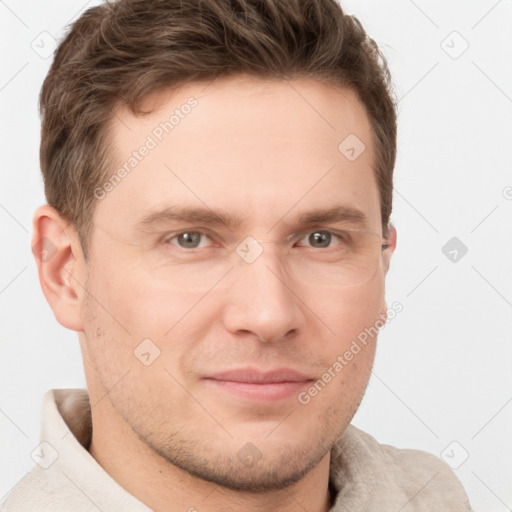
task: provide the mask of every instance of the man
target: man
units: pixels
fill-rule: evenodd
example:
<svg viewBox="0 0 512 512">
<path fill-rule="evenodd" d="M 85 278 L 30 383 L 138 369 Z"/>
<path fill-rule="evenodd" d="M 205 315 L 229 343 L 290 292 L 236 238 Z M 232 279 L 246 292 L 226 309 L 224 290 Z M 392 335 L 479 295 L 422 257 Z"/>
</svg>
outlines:
<svg viewBox="0 0 512 512">
<path fill-rule="evenodd" d="M 35 211 L 33 247 L 43 291 L 59 323 L 78 332 L 88 390 L 51 390 L 44 397 L 40 463 L 13 489 L 2 510 L 156 510 L 162 512 L 235 510 L 382 511 L 471 510 L 460 483 L 443 462 L 426 453 L 383 446 L 350 424 L 370 377 L 378 331 L 393 308 L 386 307 L 384 281 L 396 243 L 396 230 L 389 224 L 396 143 L 396 118 L 385 61 L 355 18 L 344 15 L 336 1 L 123 0 L 89 9 L 75 24 L 59 48 L 41 93 L 42 128 L 41 163 L 48 203 Z"/>
</svg>

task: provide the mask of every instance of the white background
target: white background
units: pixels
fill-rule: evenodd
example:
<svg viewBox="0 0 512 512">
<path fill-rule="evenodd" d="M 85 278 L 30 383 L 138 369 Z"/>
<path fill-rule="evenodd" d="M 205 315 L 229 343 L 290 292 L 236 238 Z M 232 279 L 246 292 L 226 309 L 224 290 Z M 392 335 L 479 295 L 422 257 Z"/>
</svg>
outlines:
<svg viewBox="0 0 512 512">
<path fill-rule="evenodd" d="M 508 0 L 453 1 L 399 0 L 349 0 L 342 2 L 348 13 L 355 14 L 387 55 L 399 100 L 399 152 L 396 173 L 393 220 L 400 238 L 388 280 L 388 304 L 399 301 L 405 309 L 381 331 L 374 375 L 354 423 L 384 443 L 425 450 L 447 458 L 464 484 L 475 511 L 504 512 L 512 509 L 512 44 L 512 2 Z M 39 121 L 37 110 L 38 92 L 51 61 L 48 52 L 63 33 L 63 27 L 95 2 L 57 0 L 41 2 L 2 0 L 0 4 L 0 29 L 2 48 L 0 79 L 1 159 L 0 217 L 2 242 L 0 254 L 1 354 L 0 420 L 1 446 L 0 500 L 34 464 L 29 454 L 38 445 L 40 400 L 45 390 L 62 387 L 85 387 L 77 334 L 58 325 L 41 292 L 30 247 L 32 211 L 44 201 L 38 161 Z M 441 250 L 453 236 L 469 249 L 463 257 L 459 247 L 454 263 Z"/>
</svg>

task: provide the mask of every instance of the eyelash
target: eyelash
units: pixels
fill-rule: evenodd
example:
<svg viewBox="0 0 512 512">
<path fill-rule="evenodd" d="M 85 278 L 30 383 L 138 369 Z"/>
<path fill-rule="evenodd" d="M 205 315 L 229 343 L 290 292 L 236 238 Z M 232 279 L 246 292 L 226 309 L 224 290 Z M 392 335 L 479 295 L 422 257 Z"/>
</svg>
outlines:
<svg viewBox="0 0 512 512">
<path fill-rule="evenodd" d="M 197 249 L 203 249 L 206 247 L 197 247 L 189 249 L 182 247 L 177 244 L 172 244 L 171 241 L 183 234 L 189 233 L 196 233 L 206 237 L 212 239 L 208 234 L 202 231 L 194 230 L 186 230 L 174 234 L 170 237 L 167 237 L 161 242 L 165 245 L 174 245 L 180 249 L 182 249 L 187 252 L 191 252 Z M 304 239 L 305 237 L 314 233 L 327 233 L 339 241 L 343 241 L 343 236 L 332 231 L 324 229 L 315 229 L 310 231 L 304 232 L 297 234 L 298 237 L 300 235 L 299 241 Z M 323 248 L 319 249 L 330 249 L 334 248 L 329 246 L 329 247 Z M 313 249 L 318 249 L 310 246 L 306 246 Z"/>
</svg>

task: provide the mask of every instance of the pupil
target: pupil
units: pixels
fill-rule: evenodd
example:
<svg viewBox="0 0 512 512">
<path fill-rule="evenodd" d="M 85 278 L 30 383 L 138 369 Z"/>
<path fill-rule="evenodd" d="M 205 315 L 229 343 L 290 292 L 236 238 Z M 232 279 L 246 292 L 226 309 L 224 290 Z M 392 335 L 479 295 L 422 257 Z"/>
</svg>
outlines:
<svg viewBox="0 0 512 512">
<path fill-rule="evenodd" d="M 199 245 L 201 234 L 199 233 L 182 233 L 178 238 L 179 242 L 182 247 L 189 248 L 195 248 Z"/>
<path fill-rule="evenodd" d="M 330 244 L 331 238 L 331 234 L 327 232 L 321 231 L 323 232 L 315 232 L 310 234 L 309 239 L 310 244 L 316 247 L 328 247 Z"/>
</svg>

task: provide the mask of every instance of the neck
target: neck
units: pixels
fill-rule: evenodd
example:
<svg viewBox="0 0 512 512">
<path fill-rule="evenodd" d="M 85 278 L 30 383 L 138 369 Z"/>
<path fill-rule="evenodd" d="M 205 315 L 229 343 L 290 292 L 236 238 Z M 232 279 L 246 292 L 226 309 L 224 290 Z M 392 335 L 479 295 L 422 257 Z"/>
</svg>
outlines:
<svg viewBox="0 0 512 512">
<path fill-rule="evenodd" d="M 172 464 L 156 453 L 142 441 L 115 411 L 107 398 L 94 408 L 92 414 L 93 432 L 89 451 L 106 472 L 131 494 L 156 512 L 206 512 L 235 510 L 254 511 L 271 510 L 281 512 L 304 510 L 311 512 L 325 512 L 330 509 L 329 478 L 330 453 L 299 481 L 285 488 L 258 492 L 248 492 L 229 489 L 193 476 Z"/>
</svg>

